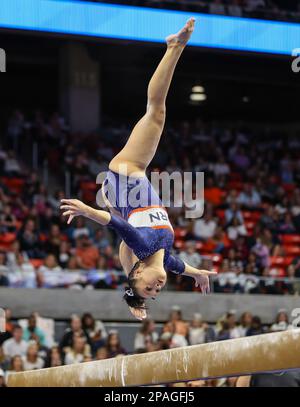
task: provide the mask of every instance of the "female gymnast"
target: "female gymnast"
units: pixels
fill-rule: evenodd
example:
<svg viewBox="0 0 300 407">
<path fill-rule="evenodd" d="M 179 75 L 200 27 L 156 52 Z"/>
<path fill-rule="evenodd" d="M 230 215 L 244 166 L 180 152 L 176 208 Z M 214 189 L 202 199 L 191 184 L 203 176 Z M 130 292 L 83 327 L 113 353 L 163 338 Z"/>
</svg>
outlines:
<svg viewBox="0 0 300 407">
<path fill-rule="evenodd" d="M 122 239 L 119 250 L 120 260 L 128 279 L 128 285 L 125 289 L 124 297 L 133 315 L 138 319 L 145 319 L 147 315 L 146 310 L 145 300 L 150 298 L 155 299 L 166 283 L 167 278 L 166 271 L 171 271 L 177 274 L 182 274 L 194 278 L 196 287 L 200 287 L 203 293 L 209 292 L 209 276 L 216 273 L 205 270 L 199 270 L 186 264 L 180 259 L 170 254 L 174 239 L 173 229 L 169 221 L 167 212 L 145 173 L 148 166 L 155 154 L 164 126 L 166 110 L 165 105 L 167 95 L 176 65 L 194 29 L 195 20 L 191 18 L 179 32 L 166 38 L 167 50 L 150 81 L 148 88 L 148 97 L 146 113 L 134 128 L 125 146 L 112 160 L 109 165 L 109 170 L 102 187 L 103 198 L 110 212 L 94 209 L 75 199 L 63 199 L 61 207 L 64 216 L 68 216 L 68 225 L 75 216 L 84 216 L 104 226 L 112 227 Z M 145 197 L 144 202 L 136 205 L 128 204 L 128 196 L 137 185 L 141 194 Z"/>
</svg>

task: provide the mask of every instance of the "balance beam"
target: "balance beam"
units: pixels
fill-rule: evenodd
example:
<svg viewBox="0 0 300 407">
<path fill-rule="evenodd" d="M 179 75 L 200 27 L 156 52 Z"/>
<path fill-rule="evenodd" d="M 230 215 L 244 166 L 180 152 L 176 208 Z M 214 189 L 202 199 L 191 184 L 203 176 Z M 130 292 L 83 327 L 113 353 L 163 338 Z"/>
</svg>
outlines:
<svg viewBox="0 0 300 407">
<path fill-rule="evenodd" d="M 213 378 L 244 375 L 252 373 L 278 371 L 300 368 L 300 329 L 294 329 L 284 332 L 267 334 L 205 344 L 141 354 L 125 356 L 103 360 L 11 374 L 8 377 L 8 386 L 13 387 L 109 387 L 134 386 L 168 383 Z"/>
</svg>

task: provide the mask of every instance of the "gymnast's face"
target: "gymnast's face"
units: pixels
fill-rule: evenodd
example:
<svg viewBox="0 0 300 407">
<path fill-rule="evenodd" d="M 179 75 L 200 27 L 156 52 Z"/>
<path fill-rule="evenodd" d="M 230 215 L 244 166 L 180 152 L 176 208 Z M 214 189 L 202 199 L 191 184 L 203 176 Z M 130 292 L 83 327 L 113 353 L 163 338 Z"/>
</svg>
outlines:
<svg viewBox="0 0 300 407">
<path fill-rule="evenodd" d="M 165 270 L 163 269 L 142 265 L 135 271 L 135 289 L 138 295 L 146 299 L 152 298 L 156 298 L 162 289 L 165 285 L 167 280 L 167 276 Z"/>
</svg>

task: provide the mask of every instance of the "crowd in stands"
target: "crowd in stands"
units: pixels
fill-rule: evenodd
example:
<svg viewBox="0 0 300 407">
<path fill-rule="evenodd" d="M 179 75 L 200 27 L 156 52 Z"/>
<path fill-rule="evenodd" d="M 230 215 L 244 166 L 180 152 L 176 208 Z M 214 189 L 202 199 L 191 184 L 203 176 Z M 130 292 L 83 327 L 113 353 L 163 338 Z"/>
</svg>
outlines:
<svg viewBox="0 0 300 407">
<path fill-rule="evenodd" d="M 69 326 L 61 337 L 57 338 L 55 331 L 55 320 L 41 317 L 37 312 L 32 313 L 28 319 L 14 320 L 10 309 L 6 309 L 6 332 L 0 335 L 0 387 L 5 385 L 7 378 L 11 373 L 84 362 L 112 358 L 131 353 L 145 353 L 160 350 L 256 335 L 271 332 L 278 332 L 293 329 L 285 310 L 279 310 L 272 326 L 263 325 L 259 317 L 246 312 L 239 317 L 234 309 L 225 314 L 214 324 L 208 324 L 199 313 L 194 314 L 192 322 L 184 320 L 179 306 L 173 306 L 168 320 L 159 330 L 154 321 L 150 319 L 145 320 L 136 332 L 131 352 L 125 349 L 121 342 L 119 333 L 116 329 L 108 331 L 102 321 L 96 320 L 89 312 L 81 316 L 75 315 L 71 317 Z M 216 386 L 229 387 L 235 386 L 236 380 L 231 378 L 213 381 L 189 383 L 189 386 L 202 387 Z"/>
<path fill-rule="evenodd" d="M 167 126 L 160 147 L 152 164 L 151 171 L 205 173 L 205 209 L 203 218 L 190 219 L 185 216 L 185 211 L 191 202 L 184 201 L 184 206 L 178 207 L 174 201 L 168 211 L 175 232 L 174 249 L 181 258 L 195 267 L 212 268 L 219 272 L 212 285 L 215 292 L 235 293 L 298 294 L 300 273 L 300 144 L 298 134 L 238 128 L 198 121 L 194 122 L 182 122 Z M 109 161 L 119 150 L 130 133 L 130 128 L 123 125 L 108 125 L 97 133 L 88 135 L 70 133 L 64 120 L 56 113 L 46 119 L 40 111 L 25 118 L 23 112 L 15 111 L 9 120 L 5 140 L 0 152 L 0 285 L 15 287 L 25 287 L 122 288 L 125 281 L 118 255 L 118 238 L 110 228 L 97 227 L 81 218 L 68 225 L 59 210 L 60 201 L 65 195 L 64 179 L 70 179 L 70 194 L 91 205 L 95 205 L 95 198 L 100 186 L 95 183 L 97 174 L 107 169 Z M 21 152 L 24 147 L 37 145 L 39 166 L 46 162 L 53 182 L 46 182 L 40 173 L 33 171 Z M 169 287 L 178 290 L 196 290 L 191 279 L 170 274 Z M 194 194 L 197 187 L 194 182 L 193 187 Z"/>
<path fill-rule="evenodd" d="M 97 1 L 111 3 L 127 4 L 150 7 L 166 9 L 175 9 L 185 11 L 223 15 L 228 15 L 236 17 L 245 17 L 263 19 L 294 21 L 300 21 L 300 4 L 299 0 L 208 0 L 204 1 L 200 0 L 135 0 L 134 2 L 126 0 L 95 0 Z"/>
</svg>

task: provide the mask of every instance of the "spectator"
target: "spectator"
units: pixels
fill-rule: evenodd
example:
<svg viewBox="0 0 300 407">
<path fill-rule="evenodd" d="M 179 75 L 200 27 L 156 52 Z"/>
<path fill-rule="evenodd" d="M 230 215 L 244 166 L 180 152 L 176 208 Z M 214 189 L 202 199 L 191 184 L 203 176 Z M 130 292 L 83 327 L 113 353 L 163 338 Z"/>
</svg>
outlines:
<svg viewBox="0 0 300 407">
<path fill-rule="evenodd" d="M 7 370 L 7 368 L 9 364 L 10 359 L 4 354 L 4 351 L 2 346 L 0 346 L 0 369 Z"/>
<path fill-rule="evenodd" d="M 11 320 L 12 314 L 11 309 L 7 308 L 4 309 L 5 313 L 5 332 L 0 333 L 0 346 L 2 345 L 4 341 L 11 338 L 14 326 L 14 325 Z"/>
<path fill-rule="evenodd" d="M 13 233 L 16 231 L 17 227 L 17 220 L 15 216 L 12 212 L 12 207 L 9 205 L 5 205 L 2 211 L 2 213 L 0 217 L 0 232 L 3 233 Z"/>
<path fill-rule="evenodd" d="M 109 358 L 118 356 L 119 355 L 125 355 L 127 354 L 126 350 L 122 347 L 118 331 L 114 330 L 111 330 L 108 335 L 106 344 L 106 348 L 108 353 Z"/>
<path fill-rule="evenodd" d="M 88 227 L 86 226 L 84 218 L 79 217 L 76 221 L 75 228 L 72 233 L 72 238 L 75 242 L 78 238 L 85 237 L 90 237 L 90 231 Z"/>
<path fill-rule="evenodd" d="M 207 202 L 214 205 L 215 206 L 220 206 L 222 202 L 222 190 L 214 184 L 213 180 L 212 178 L 208 178 L 208 180 L 206 182 L 206 186 L 204 192 L 204 196 L 205 202 Z"/>
<path fill-rule="evenodd" d="M 5 376 L 4 372 L 1 368 L 0 370 L 0 388 L 6 387 Z"/>
<path fill-rule="evenodd" d="M 15 257 L 15 263 L 14 268 L 10 271 L 9 276 L 9 285 L 15 288 L 19 287 L 26 288 L 37 288 L 37 282 L 36 273 L 34 268 L 32 264 L 26 259 L 22 253 L 17 253 Z"/>
<path fill-rule="evenodd" d="M 243 191 L 239 194 L 237 202 L 243 207 L 247 209 L 253 209 L 259 207 L 259 206 L 261 202 L 261 198 L 259 194 L 254 188 L 253 186 L 249 184 L 245 184 Z"/>
<path fill-rule="evenodd" d="M 26 354 L 26 356 L 23 356 L 23 363 L 24 369 L 25 371 L 30 370 L 41 369 L 44 367 L 44 363 L 43 359 L 38 356 L 38 346 L 36 342 L 35 341 L 31 341 L 28 346 Z"/>
<path fill-rule="evenodd" d="M 89 343 L 89 339 L 88 335 L 82 327 L 82 324 L 81 319 L 76 315 L 72 315 L 70 323 L 70 327 L 66 329 L 66 330 L 62 338 L 59 346 L 61 350 L 63 350 L 67 347 L 72 347 L 73 343 L 73 339 L 75 336 L 79 336 L 84 337 L 87 339 L 87 343 Z"/>
<path fill-rule="evenodd" d="M 207 323 L 203 321 L 202 316 L 201 314 L 197 313 L 195 313 L 189 329 L 189 344 L 192 345 L 200 344 L 214 341 L 215 337 L 215 334 L 213 330 Z"/>
<path fill-rule="evenodd" d="M 229 334 L 229 338 L 232 339 L 238 338 L 240 337 L 240 333 L 239 329 L 237 325 L 236 316 L 236 311 L 234 310 L 230 311 L 229 311 L 226 316 L 226 320 L 228 328 Z"/>
<path fill-rule="evenodd" d="M 225 212 L 225 219 L 226 225 L 229 225 L 233 220 L 234 219 L 238 219 L 241 224 L 245 223 L 244 222 L 243 216 L 238 204 L 236 203 L 238 202 L 232 201 L 234 202 L 230 202 L 229 207 Z"/>
<path fill-rule="evenodd" d="M 149 342 L 153 345 L 157 343 L 158 339 L 158 335 L 156 331 L 155 330 L 155 324 L 153 320 L 149 319 L 142 321 L 142 325 L 140 329 L 136 334 L 134 343 L 134 347 L 135 351 L 146 350 Z"/>
<path fill-rule="evenodd" d="M 15 154 L 13 151 L 9 151 L 7 155 L 7 157 L 4 164 L 4 170 L 5 174 L 11 177 L 18 176 L 20 176 L 21 172 L 22 171 L 19 163 L 16 158 Z"/>
<path fill-rule="evenodd" d="M 7 260 L 5 252 L 0 252 L 0 286 L 8 286 L 9 284 L 9 269 L 6 264 Z"/>
<path fill-rule="evenodd" d="M 64 285 L 64 281 L 63 274 L 61 267 L 59 266 L 56 257 L 52 254 L 50 254 L 45 257 L 44 264 L 39 267 L 37 274 L 38 282 L 40 287 L 47 288 L 51 288 L 60 287 Z"/>
<path fill-rule="evenodd" d="M 6 340 L 3 344 L 3 349 L 4 355 L 10 358 L 14 357 L 14 356 L 18 355 L 22 356 L 26 354 L 28 345 L 26 341 L 23 338 L 23 331 L 20 325 L 15 325 L 12 332 L 12 338 Z"/>
<path fill-rule="evenodd" d="M 206 210 L 206 212 L 203 219 L 197 219 L 194 223 L 193 234 L 195 237 L 197 239 L 205 241 L 212 238 L 214 235 L 217 227 L 217 223 L 216 222 L 213 218 L 211 214 L 209 214 Z"/>
<path fill-rule="evenodd" d="M 189 329 L 188 323 L 183 320 L 181 311 L 178 306 L 173 306 L 172 309 L 169 320 L 163 327 L 163 333 L 168 332 L 172 334 L 172 347 L 183 346 L 187 346 L 187 341 Z"/>
<path fill-rule="evenodd" d="M 247 332 L 250 328 L 252 324 L 253 315 L 249 312 L 245 312 L 241 315 L 240 320 L 240 322 L 238 328 L 239 332 L 239 336 L 242 337 L 246 336 Z"/>
<path fill-rule="evenodd" d="M 288 315 L 285 309 L 280 309 L 277 314 L 274 324 L 271 325 L 270 331 L 273 332 L 282 331 L 284 330 L 291 329 L 291 327 L 289 324 L 289 320 Z"/>
<path fill-rule="evenodd" d="M 90 240 L 87 235 L 81 235 L 76 241 L 76 251 L 75 251 L 79 265 L 82 268 L 86 270 L 90 270 L 94 268 L 96 268 L 99 257 L 100 257 L 99 252 L 96 246 L 93 246 Z"/>
<path fill-rule="evenodd" d="M 82 336 L 78 336 L 76 335 L 73 339 L 73 343 L 71 347 L 67 347 L 65 350 L 65 361 L 64 361 L 66 365 L 76 363 L 80 363 L 84 361 L 86 357 L 90 357 L 91 356 L 91 352 L 90 345 L 86 342 L 86 338 Z"/>
<path fill-rule="evenodd" d="M 257 239 L 256 242 L 256 243 L 252 248 L 252 253 L 256 256 L 259 266 L 264 268 L 269 266 L 270 262 L 270 255 L 268 247 L 262 243 L 261 239 Z"/>
<path fill-rule="evenodd" d="M 90 341 L 91 342 L 93 351 L 96 351 L 99 347 L 103 347 L 105 342 L 105 340 L 107 337 L 107 333 L 104 325 L 102 321 L 98 320 L 95 320 L 93 316 L 89 313 L 85 313 L 82 317 L 82 327 L 89 337 Z"/>
<path fill-rule="evenodd" d="M 196 250 L 196 246 L 194 242 L 190 241 L 188 242 L 187 242 L 185 246 L 185 250 L 180 252 L 179 256 L 181 260 L 193 267 L 198 268 L 199 268 L 200 265 L 202 260 L 200 255 Z"/>
<path fill-rule="evenodd" d="M 23 338 L 26 342 L 33 341 L 37 342 L 44 346 L 46 345 L 45 334 L 42 329 L 37 326 L 37 319 L 35 313 L 34 313 L 29 316 L 28 320 L 28 324 L 23 333 Z"/>
<path fill-rule="evenodd" d="M 6 371 L 6 379 L 8 378 L 9 374 L 13 373 L 22 372 L 24 371 L 24 367 L 22 357 L 18 355 L 16 355 L 11 358 L 11 359 L 9 368 Z"/>
<path fill-rule="evenodd" d="M 34 220 L 32 219 L 28 219 L 25 223 L 24 225 L 19 232 L 18 237 L 18 239 L 20 243 L 20 250 L 25 251 L 30 258 L 38 258 L 42 257 L 41 245 L 39 239 L 39 237 Z"/>
<path fill-rule="evenodd" d="M 247 236 L 247 231 L 245 225 L 242 223 L 240 221 L 237 217 L 234 217 L 230 223 L 229 223 L 227 231 L 228 235 L 228 238 L 233 241 L 237 239 L 240 236 Z"/>
<path fill-rule="evenodd" d="M 96 356 L 96 360 L 103 360 L 108 358 L 109 357 L 109 353 L 106 347 L 104 346 L 105 347 L 101 347 L 97 349 Z"/>
<path fill-rule="evenodd" d="M 251 336 L 263 334 L 264 332 L 261 320 L 258 316 L 253 316 L 252 320 L 251 325 L 247 330 L 246 332 L 246 336 Z"/>
<path fill-rule="evenodd" d="M 62 359 L 59 347 L 57 346 L 53 346 L 50 350 L 47 356 L 45 364 L 45 367 L 57 367 L 62 365 Z"/>
</svg>

